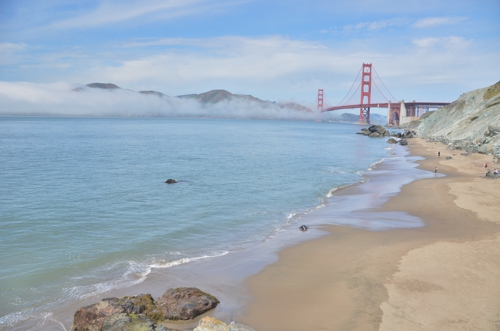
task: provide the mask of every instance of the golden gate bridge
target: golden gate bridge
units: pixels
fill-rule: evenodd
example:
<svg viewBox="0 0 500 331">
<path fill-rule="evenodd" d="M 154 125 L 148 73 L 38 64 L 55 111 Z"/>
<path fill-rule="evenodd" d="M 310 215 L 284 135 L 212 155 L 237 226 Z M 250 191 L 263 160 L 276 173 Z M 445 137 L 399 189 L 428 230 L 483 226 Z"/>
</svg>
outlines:
<svg viewBox="0 0 500 331">
<path fill-rule="evenodd" d="M 370 124 L 370 108 L 387 108 L 387 125 L 398 125 L 407 123 L 418 118 L 430 109 L 436 108 L 440 108 L 449 104 L 449 102 L 421 102 L 417 101 L 407 102 L 403 100 L 399 101 L 395 98 L 382 81 L 372 64 L 363 64 L 359 72 L 350 89 L 342 100 L 337 106 L 329 106 L 324 104 L 325 98 L 324 89 L 318 89 L 317 105 L 317 109 L 322 112 L 332 111 L 346 109 L 359 109 L 359 124 Z M 376 88 L 383 98 L 383 102 L 372 102 L 372 86 Z M 394 102 L 387 98 L 377 84 L 375 80 L 372 80 L 372 71 L 376 76 L 388 94 L 393 98 Z M 360 100 L 359 104 L 352 103 L 352 99 L 357 95 L 358 89 L 360 92 Z M 361 79 L 356 90 L 351 94 L 353 88 L 357 82 L 361 73 Z M 349 95 L 352 96 L 344 102 Z"/>
</svg>

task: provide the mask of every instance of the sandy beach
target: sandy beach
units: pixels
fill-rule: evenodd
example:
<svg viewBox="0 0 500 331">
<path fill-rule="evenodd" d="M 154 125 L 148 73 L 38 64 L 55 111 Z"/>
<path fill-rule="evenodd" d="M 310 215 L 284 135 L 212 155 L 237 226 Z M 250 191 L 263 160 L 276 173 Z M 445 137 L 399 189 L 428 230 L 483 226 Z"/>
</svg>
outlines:
<svg viewBox="0 0 500 331">
<path fill-rule="evenodd" d="M 447 150 L 446 146 L 417 138 L 409 140 L 411 153 L 426 158 L 419 162 L 419 168 L 433 172 L 435 168 L 446 176 L 418 180 L 404 186 L 401 193 L 391 199 L 378 210 L 372 211 L 375 218 L 378 211 L 404 211 L 425 221 L 425 227 L 380 231 L 369 231 L 341 226 L 324 226 L 329 235 L 281 251 L 277 262 L 268 266 L 261 272 L 247 279 L 245 283 L 251 293 L 252 301 L 243 311 L 240 321 L 258 330 L 442 330 L 500 330 L 500 210 L 498 185 L 500 180 L 481 177 L 486 173 L 483 165 L 487 162 L 492 170 L 496 167 L 491 156 L 476 154 L 464 156 L 461 151 Z M 335 194 L 345 194 L 342 190 Z"/>
</svg>

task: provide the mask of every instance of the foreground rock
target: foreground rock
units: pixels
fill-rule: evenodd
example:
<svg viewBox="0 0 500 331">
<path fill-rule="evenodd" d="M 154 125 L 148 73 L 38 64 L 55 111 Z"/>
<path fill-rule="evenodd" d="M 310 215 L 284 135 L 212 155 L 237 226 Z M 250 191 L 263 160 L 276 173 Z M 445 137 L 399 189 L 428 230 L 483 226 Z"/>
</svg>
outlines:
<svg viewBox="0 0 500 331">
<path fill-rule="evenodd" d="M 200 320 L 199 325 L 192 331 L 254 331 L 253 329 L 245 325 L 235 322 L 231 322 L 229 325 L 213 317 L 207 316 Z"/>
<path fill-rule="evenodd" d="M 360 132 L 356 133 L 372 137 L 383 137 L 390 136 L 390 133 L 381 125 L 371 125 L 370 127 L 366 128 L 362 128 Z"/>
<path fill-rule="evenodd" d="M 130 297 L 104 299 L 95 304 L 78 309 L 74 315 L 74 319 L 71 331 L 126 331 L 130 330 L 159 331 L 164 331 L 169 330 L 155 323 L 165 320 L 185 320 L 192 319 L 201 314 L 216 307 L 219 302 L 216 298 L 196 288 L 178 288 L 167 290 L 156 302 L 150 294 L 146 294 Z"/>
<path fill-rule="evenodd" d="M 156 305 L 163 315 L 165 319 L 174 320 L 189 320 L 209 310 L 214 308 L 218 305 L 219 301 L 218 299 L 196 288 L 192 288 L 180 287 L 182 288 L 171 289 L 167 290 L 156 302 Z"/>
</svg>

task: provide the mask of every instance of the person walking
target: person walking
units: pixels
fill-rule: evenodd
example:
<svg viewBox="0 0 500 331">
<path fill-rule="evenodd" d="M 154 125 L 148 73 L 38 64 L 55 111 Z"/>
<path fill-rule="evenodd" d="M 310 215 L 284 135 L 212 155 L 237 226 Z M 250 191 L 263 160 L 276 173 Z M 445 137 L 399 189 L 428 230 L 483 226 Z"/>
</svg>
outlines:
<svg viewBox="0 0 500 331">
<path fill-rule="evenodd" d="M 438 151 L 438 158 L 440 158 L 440 151 Z"/>
<path fill-rule="evenodd" d="M 438 169 L 436 166 L 434 172 L 435 173 L 435 177 L 437 177 L 437 173 Z"/>
</svg>

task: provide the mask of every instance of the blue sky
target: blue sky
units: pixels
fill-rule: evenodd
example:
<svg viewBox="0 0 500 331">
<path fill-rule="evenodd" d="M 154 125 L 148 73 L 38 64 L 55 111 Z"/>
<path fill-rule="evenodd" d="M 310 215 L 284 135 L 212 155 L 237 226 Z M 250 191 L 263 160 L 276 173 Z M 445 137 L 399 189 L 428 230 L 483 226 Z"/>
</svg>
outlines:
<svg viewBox="0 0 500 331">
<path fill-rule="evenodd" d="M 109 82 L 134 90 L 156 90 L 172 96 L 191 93 L 199 93 L 214 89 L 225 89 L 233 93 L 249 94 L 265 100 L 294 101 L 310 106 L 314 105 L 318 88 L 324 88 L 328 104 L 336 105 L 347 93 L 363 63 L 372 63 L 386 86 L 397 99 L 428 101 L 453 101 L 465 92 L 493 84 L 500 80 L 500 0 L 431 0 L 407 1 L 353 0 L 349 1 L 191 0 L 136 1 L 132 0 L 43 0 L 0 0 L 0 81 L 6 86 L 21 82 L 37 84 Z"/>
</svg>

